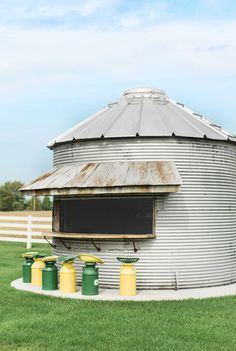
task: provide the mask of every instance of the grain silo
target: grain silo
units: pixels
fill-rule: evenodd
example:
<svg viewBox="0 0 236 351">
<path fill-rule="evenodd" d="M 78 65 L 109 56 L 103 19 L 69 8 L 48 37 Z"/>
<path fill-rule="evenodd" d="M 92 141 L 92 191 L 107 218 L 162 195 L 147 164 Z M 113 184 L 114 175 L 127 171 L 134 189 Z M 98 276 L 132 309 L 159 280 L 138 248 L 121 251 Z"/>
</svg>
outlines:
<svg viewBox="0 0 236 351">
<path fill-rule="evenodd" d="M 236 138 L 202 116 L 191 111 L 183 105 L 172 100 L 161 90 L 149 88 L 139 88 L 126 91 L 118 102 L 113 103 L 50 142 L 48 146 L 53 151 L 54 159 L 53 169 L 23 189 L 28 195 L 54 195 L 53 236 L 54 254 L 64 254 L 86 252 L 100 255 L 106 263 L 100 270 L 100 285 L 104 287 L 119 287 L 119 264 L 116 260 L 116 256 L 138 256 L 140 259 L 137 265 L 137 286 L 142 289 L 182 288 L 216 286 L 236 282 Z M 79 284 L 81 274 L 79 262 L 77 262 Z"/>
</svg>

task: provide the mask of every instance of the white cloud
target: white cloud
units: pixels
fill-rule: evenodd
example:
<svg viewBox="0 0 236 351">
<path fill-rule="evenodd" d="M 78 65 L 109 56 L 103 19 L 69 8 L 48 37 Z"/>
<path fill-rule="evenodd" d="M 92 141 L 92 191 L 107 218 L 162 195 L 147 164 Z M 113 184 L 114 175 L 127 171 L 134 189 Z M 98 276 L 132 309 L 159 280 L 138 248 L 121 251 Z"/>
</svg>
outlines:
<svg viewBox="0 0 236 351">
<path fill-rule="evenodd" d="M 115 0 L 98 0 L 100 1 L 94 0 L 86 0 L 79 6 L 78 7 L 78 11 L 81 16 L 89 16 L 97 12 L 97 10 L 103 9 L 104 8 L 108 6 L 114 5 L 118 2 Z"/>
<path fill-rule="evenodd" d="M 171 5 L 167 2 L 161 1 L 157 1 L 155 2 L 144 2 L 133 8 L 132 7 L 132 11 L 127 11 L 127 13 L 117 14 L 116 17 L 116 21 L 120 27 L 128 28 L 146 25 L 148 27 L 153 26 L 154 23 L 158 23 L 158 21 L 163 20 L 166 16 Z"/>
<path fill-rule="evenodd" d="M 200 19 L 215 18 L 221 18 L 227 13 L 232 19 L 232 15 L 235 11 L 235 5 L 233 0 L 225 0 L 225 2 L 218 0 L 202 0 L 190 2 L 186 0 L 146 0 L 138 1 L 116 0 L 35 0 L 2 0 L 0 2 L 0 22 L 8 27 L 23 28 L 41 28 L 45 27 L 50 28 L 97 28 L 109 30 L 117 28 L 133 28 L 142 26 L 147 28 L 159 23 L 163 23 L 168 21 L 183 20 L 187 18 L 195 18 L 200 15 Z"/>
<path fill-rule="evenodd" d="M 128 30 L 104 31 L 94 29 L 86 30 L 39 29 L 31 30 L 17 30 L 0 28 L 0 94 L 8 93 L 32 86 L 38 87 L 49 84 L 61 84 L 78 80 L 82 83 L 89 76 L 116 79 L 134 79 L 134 77 L 151 77 L 175 72 L 176 76 L 181 76 L 181 73 L 199 76 L 227 75 L 236 76 L 236 45 L 234 35 L 236 31 L 236 21 L 228 22 L 223 21 L 219 22 L 185 22 L 154 25 L 147 30 L 137 29 Z"/>
<path fill-rule="evenodd" d="M 15 1 L 13 5 L 14 6 L 10 6 L 8 1 L 4 0 L 0 5 L 0 18 L 3 13 L 5 17 L 3 20 L 7 18 L 15 20 L 17 24 L 19 20 L 24 20 L 27 24 L 27 20 L 31 19 L 40 20 L 48 18 L 56 19 L 59 18 L 65 18 L 69 15 L 76 14 L 82 17 L 86 17 L 90 16 L 94 14 L 98 11 L 102 9 L 108 8 L 112 8 L 116 4 L 120 2 L 120 0 L 71 0 L 65 1 L 44 0 L 40 1 L 28 0 Z"/>
<path fill-rule="evenodd" d="M 135 15 L 131 16 L 132 15 L 128 16 L 122 16 L 122 17 L 118 19 L 118 22 L 121 27 L 128 28 L 135 27 L 142 24 L 142 18 L 141 20 L 140 16 Z"/>
</svg>

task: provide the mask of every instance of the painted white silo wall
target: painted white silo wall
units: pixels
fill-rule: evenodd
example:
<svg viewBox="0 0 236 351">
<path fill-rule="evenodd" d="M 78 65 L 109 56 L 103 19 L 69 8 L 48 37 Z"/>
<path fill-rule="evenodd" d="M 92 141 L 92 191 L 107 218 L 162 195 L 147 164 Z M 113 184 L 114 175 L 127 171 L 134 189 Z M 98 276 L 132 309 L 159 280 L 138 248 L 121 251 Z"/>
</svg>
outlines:
<svg viewBox="0 0 236 351">
<path fill-rule="evenodd" d="M 61 166 L 69 163 L 86 162 L 97 162 L 139 160 L 174 160 L 183 181 L 181 192 L 168 195 L 161 195 L 156 198 L 156 230 L 157 238 L 136 241 L 138 252 L 134 255 L 132 242 L 124 242 L 123 240 L 95 241 L 97 245 L 101 247 L 101 252 L 97 252 L 90 241 L 70 240 L 64 242 L 71 244 L 72 250 L 67 250 L 58 239 L 53 239 L 57 246 L 54 250 L 54 254 L 62 254 L 86 252 L 101 256 L 105 261 L 105 265 L 100 268 L 100 285 L 108 287 L 119 287 L 119 265 L 115 256 L 129 254 L 140 257 L 137 267 L 137 282 L 138 288 L 150 289 L 175 288 L 177 284 L 179 288 L 202 287 L 226 284 L 236 282 L 236 147 L 234 143 L 200 139 L 172 138 L 159 138 L 86 141 L 59 145 L 54 147 L 54 166 Z M 78 273 L 78 282 L 82 274 L 80 265 L 77 261 Z"/>
</svg>

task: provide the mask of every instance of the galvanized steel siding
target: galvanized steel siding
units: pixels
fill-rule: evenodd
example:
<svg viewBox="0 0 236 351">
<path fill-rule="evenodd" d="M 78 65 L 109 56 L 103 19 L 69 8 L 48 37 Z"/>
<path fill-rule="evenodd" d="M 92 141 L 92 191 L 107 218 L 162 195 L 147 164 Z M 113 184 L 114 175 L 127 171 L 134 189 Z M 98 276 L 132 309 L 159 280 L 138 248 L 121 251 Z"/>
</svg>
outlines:
<svg viewBox="0 0 236 351">
<path fill-rule="evenodd" d="M 95 241 L 102 249 L 99 255 L 107 262 L 100 269 L 100 282 L 102 286 L 113 287 L 119 287 L 119 264 L 116 260 L 116 256 L 127 254 L 140 256 L 140 260 L 137 264 L 137 282 L 138 288 L 180 288 L 221 285 L 236 282 L 236 146 L 232 143 L 216 141 L 169 138 L 152 139 L 148 139 L 97 141 L 74 143 L 73 147 L 69 144 L 59 145 L 54 150 L 54 166 L 77 162 L 123 161 L 132 160 L 174 160 L 183 182 L 180 193 L 161 195 L 156 198 L 156 229 L 157 239 L 135 241 L 139 251 L 134 255 L 132 242 L 114 241 Z M 86 252 L 98 254 L 90 241 L 69 240 L 73 253 Z M 59 239 L 53 239 L 57 246 L 54 250 L 54 254 L 64 254 L 69 252 L 61 243 Z M 81 275 L 80 265 L 77 261 L 79 282 Z"/>
</svg>

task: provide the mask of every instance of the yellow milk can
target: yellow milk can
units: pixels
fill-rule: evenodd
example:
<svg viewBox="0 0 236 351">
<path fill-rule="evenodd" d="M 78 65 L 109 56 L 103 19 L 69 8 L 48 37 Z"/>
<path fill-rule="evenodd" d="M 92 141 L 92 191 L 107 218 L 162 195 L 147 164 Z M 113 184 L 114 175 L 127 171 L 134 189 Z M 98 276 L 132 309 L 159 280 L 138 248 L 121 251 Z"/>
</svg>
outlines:
<svg viewBox="0 0 236 351">
<path fill-rule="evenodd" d="M 34 263 L 32 264 L 31 271 L 31 284 L 35 286 L 41 287 L 42 285 L 42 270 L 45 266 L 45 263 L 41 260 L 46 256 L 43 254 L 38 254 L 34 256 Z"/>
<path fill-rule="evenodd" d="M 121 296 L 135 296 L 136 294 L 136 270 L 134 267 L 133 263 L 137 262 L 140 259 L 136 258 L 118 257 L 117 258 L 118 261 L 122 262 L 122 264 L 120 268 L 120 290 L 119 292 Z"/>
<path fill-rule="evenodd" d="M 72 293 L 76 292 L 76 271 L 73 264 L 75 259 L 78 256 L 63 256 L 58 259 L 63 263 L 63 265 L 60 271 L 60 289 L 59 287 L 60 292 L 65 293 Z"/>
</svg>

